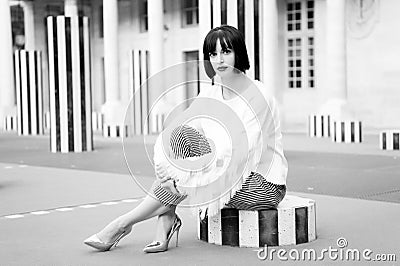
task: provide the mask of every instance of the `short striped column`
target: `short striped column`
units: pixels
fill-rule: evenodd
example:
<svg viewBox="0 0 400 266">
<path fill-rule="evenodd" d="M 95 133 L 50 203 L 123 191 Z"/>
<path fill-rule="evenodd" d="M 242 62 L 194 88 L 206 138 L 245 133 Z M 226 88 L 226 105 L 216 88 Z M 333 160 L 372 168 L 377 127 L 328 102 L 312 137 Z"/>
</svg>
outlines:
<svg viewBox="0 0 400 266">
<path fill-rule="evenodd" d="M 87 17 L 81 17 L 49 16 L 47 20 L 48 52 L 49 56 L 49 88 L 51 128 L 50 126 L 51 148 L 51 152 L 76 152 L 89 151 L 93 150 L 93 138 L 91 118 L 91 86 L 89 34 L 89 21 Z"/>
<path fill-rule="evenodd" d="M 395 129 L 391 130 L 385 130 L 380 132 L 380 149 L 385 150 L 399 150 L 400 148 L 399 140 L 400 134 L 400 129 Z"/>
<path fill-rule="evenodd" d="M 103 136 L 106 137 L 116 138 L 121 137 L 128 137 L 129 135 L 129 129 L 128 125 L 104 125 L 103 128 Z"/>
<path fill-rule="evenodd" d="M 102 113 L 94 112 L 92 112 L 92 130 L 95 131 L 102 131 L 103 128 L 104 116 Z"/>
<path fill-rule="evenodd" d="M 332 141 L 339 143 L 361 143 L 362 141 L 362 125 L 361 121 L 351 121 L 348 120 L 344 121 L 333 121 L 333 130 L 331 138 L 332 138 Z"/>
<path fill-rule="evenodd" d="M 133 116 L 133 130 L 135 135 L 147 135 L 150 131 L 148 118 L 149 110 L 149 93 L 147 80 L 149 76 L 149 51 L 145 50 L 139 50 L 138 49 L 130 51 L 130 84 L 131 88 L 130 89 L 133 97 L 132 99 L 133 103 L 131 104 L 132 108 Z"/>
<path fill-rule="evenodd" d="M 16 88 L 18 127 L 18 135 L 40 135 L 44 133 L 43 128 L 43 100 L 42 75 L 42 62 L 41 51 L 16 50 L 14 55 L 15 63 L 15 80 Z"/>
<path fill-rule="evenodd" d="M 166 114 L 160 113 L 159 114 L 155 114 L 153 119 L 152 120 L 152 133 L 161 133 L 164 128 L 164 123 L 166 116 Z"/>
<path fill-rule="evenodd" d="M 314 200 L 287 195 L 279 205 L 277 209 L 273 209 L 254 211 L 239 210 L 230 208 L 223 209 L 216 215 L 212 217 L 207 217 L 202 220 L 198 216 L 198 239 L 218 245 L 226 245 L 244 247 L 251 247 L 278 246 L 300 244 L 310 242 L 316 239 L 316 204 Z"/>
<path fill-rule="evenodd" d="M 15 116 L 5 116 L 4 118 L 4 122 L 3 127 L 4 131 L 17 131 L 17 117 Z"/>
<path fill-rule="evenodd" d="M 331 120 L 330 115 L 320 115 L 312 114 L 314 115 L 309 115 L 308 121 L 309 129 L 309 136 L 312 137 L 319 137 L 317 138 L 326 137 L 330 137 L 331 135 Z"/>
</svg>

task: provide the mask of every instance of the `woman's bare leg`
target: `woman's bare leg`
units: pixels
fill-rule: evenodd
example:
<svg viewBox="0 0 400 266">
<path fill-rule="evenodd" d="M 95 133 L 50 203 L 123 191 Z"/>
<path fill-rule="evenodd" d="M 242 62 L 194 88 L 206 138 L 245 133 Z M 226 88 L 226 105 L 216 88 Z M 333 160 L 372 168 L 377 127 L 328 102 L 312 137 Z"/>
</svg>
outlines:
<svg viewBox="0 0 400 266">
<path fill-rule="evenodd" d="M 113 241 L 115 237 L 120 231 L 133 226 L 134 224 L 165 213 L 170 211 L 172 207 L 167 207 L 159 201 L 151 196 L 146 196 L 144 200 L 135 208 L 127 213 L 117 218 L 110 223 L 103 229 L 97 234 L 98 238 L 107 243 Z"/>
<path fill-rule="evenodd" d="M 158 216 L 157 226 L 156 233 L 154 240 L 155 241 L 157 241 L 162 242 L 166 240 L 169 232 L 174 222 L 176 215 L 175 211 L 177 207 L 173 207 L 168 211 Z"/>
</svg>

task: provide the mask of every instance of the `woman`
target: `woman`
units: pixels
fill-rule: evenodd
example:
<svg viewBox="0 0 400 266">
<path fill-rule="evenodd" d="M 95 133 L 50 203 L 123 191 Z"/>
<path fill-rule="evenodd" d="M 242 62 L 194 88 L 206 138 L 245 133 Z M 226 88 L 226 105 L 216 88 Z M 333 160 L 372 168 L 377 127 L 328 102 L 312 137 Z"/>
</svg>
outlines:
<svg viewBox="0 0 400 266">
<path fill-rule="evenodd" d="M 286 194 L 287 163 L 282 150 L 281 135 L 278 111 L 273 98 L 260 82 L 250 80 L 244 73 L 250 66 L 243 35 L 234 27 L 224 25 L 213 29 L 206 36 L 203 47 L 204 62 L 207 75 L 211 78 L 218 77 L 221 83 L 204 88 L 185 113 L 189 118 L 191 112 L 197 108 L 205 108 L 200 103 L 202 99 L 210 99 L 218 101 L 234 110 L 245 130 L 231 133 L 240 141 L 248 144 L 248 148 L 245 152 L 237 153 L 234 147 L 230 147 L 222 131 L 218 131 L 216 126 L 208 121 L 188 123 L 177 127 L 172 123 L 158 138 L 155 145 L 155 171 L 158 179 L 153 185 L 150 194 L 136 208 L 114 220 L 98 233 L 83 242 L 88 245 L 101 251 L 109 250 L 131 231 L 132 225 L 158 215 L 156 240 L 145 247 L 144 252 L 159 252 L 166 251 L 171 238 L 177 231 L 177 239 L 182 222 L 175 212 L 176 205 L 183 201 L 189 194 L 182 192 L 177 189 L 189 184 L 203 188 L 215 183 L 215 177 L 226 178 L 218 184 L 229 184 L 229 187 L 213 186 L 222 191 L 212 202 L 201 205 L 203 218 L 207 212 L 211 217 L 222 208 L 227 207 L 250 210 L 275 208 Z M 171 160 L 182 161 L 195 157 L 204 158 L 218 163 L 209 165 L 208 169 L 199 174 L 187 173 L 171 170 Z M 167 156 L 161 151 L 162 139 L 161 135 L 167 136 L 170 150 Z M 234 182 L 237 175 L 239 182 Z"/>
</svg>

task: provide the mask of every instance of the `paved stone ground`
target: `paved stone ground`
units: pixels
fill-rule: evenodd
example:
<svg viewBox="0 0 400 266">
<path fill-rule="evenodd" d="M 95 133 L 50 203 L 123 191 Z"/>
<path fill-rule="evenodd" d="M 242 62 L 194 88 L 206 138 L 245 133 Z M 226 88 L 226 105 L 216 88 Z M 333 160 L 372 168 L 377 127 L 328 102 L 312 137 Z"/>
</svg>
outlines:
<svg viewBox="0 0 400 266">
<path fill-rule="evenodd" d="M 13 134 L 0 134 L 0 265 L 236 265 L 308 265 L 312 264 L 331 265 L 366 265 L 366 261 L 362 259 L 358 262 L 329 258 L 326 253 L 325 259 L 317 262 L 288 260 L 283 261 L 276 257 L 263 260 L 258 259 L 255 249 L 210 245 L 196 239 L 196 222 L 189 209 L 182 208 L 178 210 L 184 222 L 180 236 L 180 247 L 158 254 L 144 254 L 141 250 L 153 237 L 155 219 L 134 226 L 133 234 L 122 240 L 120 245 L 111 252 L 98 253 L 82 244 L 82 240 L 98 230 L 113 218 L 135 207 L 145 194 L 133 179 L 126 166 L 120 140 L 106 140 L 96 135 L 95 142 L 96 152 L 76 154 L 53 154 L 48 151 L 49 143 L 47 136 L 37 137 L 18 137 Z M 361 250 L 372 249 L 372 257 L 380 253 L 397 255 L 397 262 L 367 262 L 373 265 L 399 265 L 400 249 L 398 242 L 400 238 L 400 199 L 399 195 L 400 181 L 400 165 L 398 159 L 399 152 L 384 152 L 377 149 L 376 136 L 367 137 L 364 144 L 335 144 L 326 139 L 311 139 L 298 134 L 285 136 L 286 153 L 290 166 L 288 181 L 289 193 L 311 198 L 317 200 L 317 240 L 307 244 L 283 247 L 287 251 L 309 249 L 315 249 L 318 255 L 323 249 L 338 248 L 336 242 L 339 237 L 344 237 L 348 242 L 348 248 Z M 140 138 L 131 138 L 125 147 L 128 153 L 128 160 L 136 162 L 131 168 L 135 177 L 145 189 L 153 180 L 151 166 Z M 151 159 L 151 140 L 148 146 Z"/>
</svg>

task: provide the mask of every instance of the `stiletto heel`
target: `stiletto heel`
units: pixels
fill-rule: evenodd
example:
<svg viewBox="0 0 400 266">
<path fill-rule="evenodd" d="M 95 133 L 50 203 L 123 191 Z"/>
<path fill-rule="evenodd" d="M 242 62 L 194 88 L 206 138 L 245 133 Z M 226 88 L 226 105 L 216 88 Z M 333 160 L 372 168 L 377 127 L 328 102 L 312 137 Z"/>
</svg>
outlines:
<svg viewBox="0 0 400 266">
<path fill-rule="evenodd" d="M 168 250 L 168 246 L 171 239 L 175 232 L 177 233 L 176 238 L 176 247 L 178 247 L 178 240 L 180 227 L 182 226 L 182 222 L 180 218 L 179 218 L 177 214 L 176 217 L 169 233 L 168 234 L 166 241 L 162 242 L 156 241 L 151 243 L 146 246 L 143 250 L 145 253 L 150 253 L 163 252 Z"/>
<path fill-rule="evenodd" d="M 176 240 L 176 247 L 178 247 L 178 238 L 180 229 L 181 228 L 177 229 Z"/>
<path fill-rule="evenodd" d="M 116 239 L 112 242 L 106 243 L 100 240 L 96 233 L 95 234 L 85 240 L 84 239 L 84 244 L 85 244 L 100 251 L 105 252 L 103 251 L 108 251 L 112 248 L 117 246 L 120 240 L 131 232 L 132 228 L 131 226 L 129 229 L 126 229 L 118 235 Z"/>
</svg>

